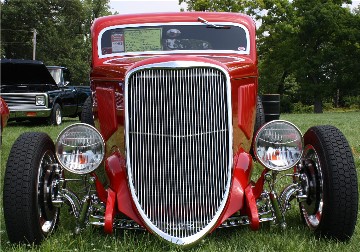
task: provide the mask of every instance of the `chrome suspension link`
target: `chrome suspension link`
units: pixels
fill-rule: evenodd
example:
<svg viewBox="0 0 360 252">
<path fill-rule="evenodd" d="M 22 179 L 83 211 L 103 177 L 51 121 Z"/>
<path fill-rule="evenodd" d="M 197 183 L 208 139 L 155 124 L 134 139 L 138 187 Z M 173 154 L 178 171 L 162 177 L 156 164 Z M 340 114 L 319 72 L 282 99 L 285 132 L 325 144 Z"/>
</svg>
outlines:
<svg viewBox="0 0 360 252">
<path fill-rule="evenodd" d="M 279 200 L 277 194 L 275 190 L 275 186 L 274 186 L 277 174 L 277 172 L 273 171 L 272 174 L 267 173 L 266 175 L 265 173 L 265 179 L 268 183 L 268 185 L 270 189 L 269 195 L 272 206 L 274 212 L 275 218 L 276 223 L 278 223 L 282 229 L 285 229 L 287 225 L 285 220 L 284 211 L 281 206 L 279 202 Z"/>
<path fill-rule="evenodd" d="M 80 233 L 82 228 L 86 225 L 88 220 L 91 207 L 92 199 L 93 198 L 91 194 L 95 178 L 91 176 L 87 177 L 86 180 L 89 184 L 86 193 L 81 200 L 72 190 L 66 188 L 66 182 L 75 181 L 82 181 L 78 179 L 65 179 L 63 170 L 60 165 L 56 164 L 52 164 L 56 179 L 52 180 L 51 193 L 51 197 L 52 203 L 55 207 L 59 207 L 65 203 L 70 207 L 71 212 L 75 217 L 77 221 L 76 222 L 75 232 L 76 234 Z"/>
</svg>

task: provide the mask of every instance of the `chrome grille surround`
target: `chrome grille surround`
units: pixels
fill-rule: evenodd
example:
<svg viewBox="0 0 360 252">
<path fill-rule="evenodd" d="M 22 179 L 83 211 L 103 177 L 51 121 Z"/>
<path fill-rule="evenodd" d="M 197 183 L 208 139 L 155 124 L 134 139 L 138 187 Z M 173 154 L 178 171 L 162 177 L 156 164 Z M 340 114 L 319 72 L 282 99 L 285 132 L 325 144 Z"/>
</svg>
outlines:
<svg viewBox="0 0 360 252">
<path fill-rule="evenodd" d="M 155 233 L 166 240 L 179 245 L 188 245 L 197 241 L 209 232 L 215 225 L 224 210 L 228 197 L 230 188 L 232 171 L 232 127 L 230 79 L 226 70 L 216 65 L 189 61 L 173 61 L 146 65 L 132 70 L 126 75 L 125 86 L 125 125 L 127 169 L 130 190 L 137 209 L 147 227 Z"/>
<path fill-rule="evenodd" d="M 8 106 L 10 110 L 10 112 L 17 111 L 31 111 L 43 109 L 47 109 L 48 107 L 48 94 L 44 93 L 1 93 L 2 98 L 4 99 Z M 44 96 L 45 98 L 45 105 L 41 106 L 37 106 L 35 103 L 36 96 Z"/>
</svg>

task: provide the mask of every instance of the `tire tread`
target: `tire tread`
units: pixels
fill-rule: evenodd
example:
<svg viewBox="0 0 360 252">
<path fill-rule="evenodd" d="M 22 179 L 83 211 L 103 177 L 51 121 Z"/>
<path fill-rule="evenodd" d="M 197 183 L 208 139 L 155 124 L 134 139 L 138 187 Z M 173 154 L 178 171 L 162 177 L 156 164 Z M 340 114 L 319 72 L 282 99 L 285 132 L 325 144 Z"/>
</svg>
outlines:
<svg viewBox="0 0 360 252">
<path fill-rule="evenodd" d="M 348 142 L 339 129 L 329 125 L 311 127 L 304 136 L 305 143 L 311 139 L 316 138 L 319 145 L 316 149 L 320 158 L 324 163 L 321 163 L 324 180 L 324 201 L 323 218 L 319 227 L 316 233 L 322 235 L 342 241 L 348 240 L 352 236 L 356 224 L 358 208 L 358 187 L 357 176 L 354 159 Z"/>
<path fill-rule="evenodd" d="M 82 109 L 81 118 L 81 122 L 84 123 L 94 126 L 94 121 L 92 109 L 92 100 L 90 95 L 85 101 Z"/>
<path fill-rule="evenodd" d="M 36 190 L 35 186 L 38 172 L 34 167 L 38 166 L 37 162 L 41 156 L 41 151 L 45 148 L 50 148 L 54 151 L 53 143 L 48 134 L 36 132 L 30 132 L 21 134 L 13 145 L 7 162 L 4 180 L 3 200 L 5 221 L 8 237 L 11 242 L 39 243 L 43 238 L 39 229 L 33 227 L 39 227 L 38 219 L 33 210 L 37 208 L 34 198 Z"/>
</svg>

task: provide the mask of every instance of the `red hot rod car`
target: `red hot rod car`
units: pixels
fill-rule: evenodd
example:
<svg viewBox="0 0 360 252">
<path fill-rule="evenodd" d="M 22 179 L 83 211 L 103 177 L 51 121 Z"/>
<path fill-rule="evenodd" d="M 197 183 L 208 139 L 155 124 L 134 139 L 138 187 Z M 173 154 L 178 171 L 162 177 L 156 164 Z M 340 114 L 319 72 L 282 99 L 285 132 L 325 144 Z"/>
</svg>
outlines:
<svg viewBox="0 0 360 252">
<path fill-rule="evenodd" d="M 55 230 L 59 217 L 59 207 L 68 204 L 76 220 L 76 234 L 87 225 L 103 226 L 105 233 L 112 233 L 114 228 L 142 228 L 172 243 L 189 246 L 219 227 L 248 225 L 256 231 L 262 222 L 272 222 L 286 228 L 285 215 L 292 201 L 296 202 L 306 224 L 318 235 L 345 241 L 352 236 L 357 218 L 358 196 L 357 176 L 353 157 L 347 141 L 339 130 L 331 126 L 313 126 L 303 135 L 292 123 L 280 120 L 263 123 L 263 109 L 257 95 L 258 75 L 254 22 L 247 16 L 241 14 L 184 12 L 110 16 L 96 19 L 92 27 L 92 62 L 91 81 L 93 114 L 87 113 L 96 127 L 83 123 L 71 125 L 62 131 L 55 143 L 43 133 L 25 133 L 14 143 L 8 160 L 4 185 L 4 213 L 8 237 L 13 242 L 25 241 L 39 243 Z M 84 182 L 84 189 L 77 193 L 71 186 L 78 181 Z M 279 179 L 291 176 L 291 181 L 279 190 Z M 263 167 L 263 171 L 253 176 L 255 161 Z"/>
</svg>

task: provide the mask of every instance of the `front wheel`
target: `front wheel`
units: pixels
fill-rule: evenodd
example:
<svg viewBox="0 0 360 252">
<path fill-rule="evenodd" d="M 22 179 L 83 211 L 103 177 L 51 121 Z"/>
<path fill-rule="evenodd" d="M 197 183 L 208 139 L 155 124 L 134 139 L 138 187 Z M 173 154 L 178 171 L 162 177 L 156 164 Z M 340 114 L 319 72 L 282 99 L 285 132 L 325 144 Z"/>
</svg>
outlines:
<svg viewBox="0 0 360 252">
<path fill-rule="evenodd" d="M 62 111 L 61 106 L 57 103 L 55 103 L 53 107 L 50 119 L 50 124 L 58 126 L 59 125 L 62 123 Z"/>
<path fill-rule="evenodd" d="M 305 134 L 304 137 L 305 150 L 304 148 L 304 167 L 302 170 L 303 188 L 307 196 L 306 201 L 300 203 L 300 210 L 304 220 L 310 229 L 314 230 L 317 235 L 335 239 L 341 241 L 345 241 L 351 238 L 356 224 L 358 207 L 358 187 L 356 170 L 354 161 L 351 150 L 347 141 L 343 134 L 336 128 L 332 126 L 318 126 L 310 128 Z"/>
<path fill-rule="evenodd" d="M 55 230 L 59 217 L 59 209 L 52 204 L 51 195 L 53 192 L 53 182 L 56 178 L 56 175 L 50 164 L 56 163 L 54 147 L 54 144 L 50 137 L 43 133 L 34 132 L 23 134 L 17 139 L 12 147 L 7 163 L 5 172 L 3 198 L 4 202 L 4 216 L 8 237 L 11 242 L 16 242 L 33 243 L 38 244 Z"/>
</svg>

